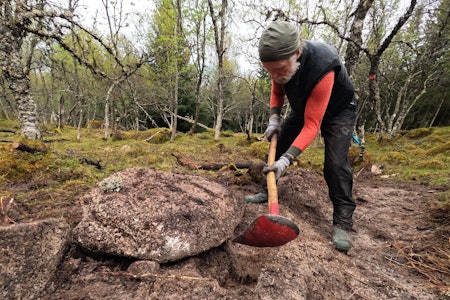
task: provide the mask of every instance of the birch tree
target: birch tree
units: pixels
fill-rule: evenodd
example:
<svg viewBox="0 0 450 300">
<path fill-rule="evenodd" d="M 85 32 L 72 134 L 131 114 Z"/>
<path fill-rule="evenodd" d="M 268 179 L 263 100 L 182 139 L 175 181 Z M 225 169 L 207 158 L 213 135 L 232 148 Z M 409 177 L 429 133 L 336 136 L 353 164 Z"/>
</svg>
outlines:
<svg viewBox="0 0 450 300">
<path fill-rule="evenodd" d="M 373 50 L 367 53 L 370 65 L 369 70 L 369 97 L 370 101 L 373 105 L 374 110 L 379 127 L 378 138 L 382 139 L 383 135 L 387 128 L 386 122 L 382 113 L 382 103 L 380 95 L 379 82 L 379 68 L 382 55 L 386 51 L 396 35 L 411 16 L 417 3 L 417 0 L 411 0 L 409 5 L 403 15 L 397 21 L 389 34 L 376 45 Z M 381 29 L 374 27 L 375 32 L 377 32 Z"/>
<path fill-rule="evenodd" d="M 40 19 L 47 14 L 43 10 L 45 3 L 44 1 L 29 1 L 28 5 L 22 1 L 1 1 L 0 3 L 0 64 L 3 76 L 6 80 L 9 88 L 12 93 L 18 108 L 18 117 L 21 125 L 21 135 L 29 139 L 34 140 L 41 138 L 41 133 L 38 125 L 38 121 L 36 105 L 30 91 L 30 68 L 32 55 L 34 48 L 37 44 L 37 40 L 30 37 L 31 41 L 28 56 L 25 58 L 21 50 L 29 34 L 24 27 L 32 26 L 39 28 L 44 25 Z M 30 7 L 35 7 L 37 10 L 30 10 Z M 56 17 L 56 13 L 51 13 L 52 17 Z"/>
<path fill-rule="evenodd" d="M 228 18 L 228 0 L 222 0 L 217 7 L 212 0 L 208 0 L 211 20 L 213 25 L 215 49 L 217 57 L 217 91 L 216 114 L 214 139 L 217 140 L 220 138 L 224 113 L 224 86 L 223 88 L 224 80 L 224 56 L 226 51 L 225 44 Z"/>
<path fill-rule="evenodd" d="M 392 3 L 378 2 L 379 7 L 374 7 L 374 1 L 370 0 L 361 0 L 358 4 L 353 14 L 353 22 L 351 26 L 348 37 L 345 28 L 342 29 L 329 19 L 324 11 L 323 15 L 321 19 L 311 19 L 307 17 L 296 21 L 303 24 L 326 25 L 338 36 L 342 39 L 347 41 L 349 45 L 346 54 L 346 66 L 350 68 L 351 75 L 354 75 L 353 69 L 361 52 L 365 54 L 369 62 L 368 74 L 367 78 L 369 78 L 368 87 L 369 92 L 368 96 L 369 110 L 366 112 L 374 111 L 379 129 L 379 138 L 381 138 L 387 127 L 382 112 L 382 103 L 380 95 L 379 82 L 379 68 L 383 55 L 412 14 L 417 4 L 417 0 L 411 0 L 404 13 L 394 23 L 388 16 L 392 17 L 396 7 L 398 9 L 399 2 Z M 364 43 L 362 39 L 362 31 L 365 23 L 372 26 L 369 37 Z M 389 32 L 388 29 L 388 24 L 393 24 Z M 363 117 L 362 126 L 364 126 L 365 114 Z M 368 15 L 373 19 L 367 20 Z"/>
<path fill-rule="evenodd" d="M 190 34 L 192 37 L 192 41 L 190 45 L 192 59 L 196 72 L 195 97 L 195 112 L 193 118 L 193 122 L 189 132 L 192 134 L 196 131 L 200 115 L 200 110 L 202 101 L 201 88 L 203 84 L 206 65 L 206 44 L 209 38 L 209 27 L 206 20 L 208 13 L 206 0 L 193 0 L 192 7 L 196 8 L 188 11 L 187 22 L 192 24 L 192 28 L 190 30 Z"/>
<path fill-rule="evenodd" d="M 154 35 L 151 42 L 151 47 L 154 49 L 156 65 L 155 80 L 158 84 L 154 86 L 155 98 L 158 98 L 158 110 L 163 120 L 171 130 L 171 140 L 173 141 L 175 137 L 178 125 L 178 114 L 180 94 L 181 76 L 185 71 L 187 63 L 189 59 L 189 53 L 187 45 L 183 26 L 182 1 L 162 0 L 158 2 L 154 17 L 155 22 L 153 27 Z"/>
<path fill-rule="evenodd" d="M 34 47 L 40 39 L 46 39 L 54 41 L 67 51 L 81 64 L 89 69 L 95 74 L 109 81 L 110 85 L 105 97 L 105 139 L 109 134 L 109 106 L 113 91 L 138 70 L 142 65 L 148 61 L 149 55 L 129 52 L 121 53 L 119 43 L 120 33 L 123 23 L 120 7 L 123 1 L 116 1 L 102 0 L 107 14 L 111 13 L 109 19 L 109 41 L 105 41 L 101 36 L 74 20 L 74 13 L 78 0 L 69 1 L 67 8 L 57 7 L 45 0 L 37 0 L 33 1 L 0 1 L 2 12 L 0 19 L 0 57 L 2 65 L 2 74 L 9 82 L 9 87 L 17 101 L 22 135 L 31 139 L 38 139 L 41 135 L 39 130 L 35 103 L 29 91 L 30 86 L 29 67 Z M 68 43 L 65 35 L 72 30 L 87 34 L 114 62 L 113 72 L 98 65 L 95 57 L 91 55 L 86 47 L 77 48 L 77 46 L 90 46 L 83 43 L 76 34 L 77 43 Z M 21 48 L 27 36 L 36 37 L 32 40 L 29 52 L 30 56 L 26 60 L 21 54 Z M 113 11 L 109 10 L 109 5 L 113 5 Z"/>
</svg>

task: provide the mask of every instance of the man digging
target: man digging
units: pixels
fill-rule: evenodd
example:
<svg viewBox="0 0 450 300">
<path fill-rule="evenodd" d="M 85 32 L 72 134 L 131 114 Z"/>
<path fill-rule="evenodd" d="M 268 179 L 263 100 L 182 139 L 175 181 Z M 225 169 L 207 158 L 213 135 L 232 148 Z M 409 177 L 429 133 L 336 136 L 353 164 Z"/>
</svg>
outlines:
<svg viewBox="0 0 450 300">
<path fill-rule="evenodd" d="M 259 46 L 259 56 L 263 66 L 271 74 L 272 82 L 270 101 L 270 116 L 265 135 L 269 141 L 276 132 L 279 136 L 276 151 L 275 163 L 263 170 L 264 175 L 273 170 L 278 180 L 283 172 L 314 140 L 320 130 L 325 142 L 324 175 L 328 187 L 330 199 L 333 205 L 333 227 L 332 238 L 335 248 L 346 253 L 352 246 L 349 234 L 353 224 L 352 217 L 356 206 L 352 196 L 352 187 L 353 183 L 352 170 L 348 160 L 348 152 L 356 117 L 356 103 L 353 84 L 349 77 L 345 67 L 334 49 L 325 43 L 302 40 L 295 26 L 287 21 L 277 21 L 271 23 L 261 36 Z M 253 203 L 264 203 L 268 201 L 267 185 L 264 185 L 262 191 L 255 195 L 246 196 L 243 200 Z M 291 111 L 282 123 L 280 116 L 285 98 L 289 100 Z"/>
</svg>

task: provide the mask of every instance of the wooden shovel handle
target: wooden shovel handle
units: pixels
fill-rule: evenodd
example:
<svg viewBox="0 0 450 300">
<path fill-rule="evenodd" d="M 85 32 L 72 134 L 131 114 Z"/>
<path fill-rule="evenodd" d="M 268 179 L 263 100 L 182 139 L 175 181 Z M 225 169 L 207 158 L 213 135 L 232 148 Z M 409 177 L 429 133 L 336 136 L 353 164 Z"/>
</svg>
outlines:
<svg viewBox="0 0 450 300">
<path fill-rule="evenodd" d="M 266 174 L 268 193 L 268 200 L 269 214 L 279 215 L 278 195 L 276 181 L 276 174 L 272 171 Z M 277 142 L 277 135 L 275 132 L 271 138 L 268 156 L 268 166 L 271 166 L 275 161 Z"/>
</svg>

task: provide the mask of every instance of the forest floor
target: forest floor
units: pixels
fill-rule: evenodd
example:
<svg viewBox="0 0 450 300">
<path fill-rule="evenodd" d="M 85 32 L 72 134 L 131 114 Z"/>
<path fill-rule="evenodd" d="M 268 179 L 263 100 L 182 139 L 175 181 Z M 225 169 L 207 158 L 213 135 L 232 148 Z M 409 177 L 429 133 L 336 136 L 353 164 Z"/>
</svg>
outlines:
<svg viewBox="0 0 450 300">
<path fill-rule="evenodd" d="M 295 240 L 279 248 L 256 248 L 233 243 L 229 240 L 221 246 L 191 258 L 176 262 L 161 265 L 159 270 L 137 274 L 130 273 L 128 269 L 132 261 L 127 259 L 86 252 L 72 245 L 53 282 L 40 299 L 370 299 L 449 299 L 449 283 L 448 270 L 439 265 L 439 259 L 446 259 L 445 253 L 430 254 L 436 249 L 448 242 L 449 227 L 432 221 L 447 217 L 431 213 L 428 199 L 439 191 L 424 185 L 376 178 L 369 171 L 360 173 L 354 184 L 354 193 L 358 206 L 354 216 L 355 224 L 352 236 L 354 246 L 347 255 L 334 250 L 330 240 L 331 230 L 331 206 L 327 197 L 326 186 L 319 172 L 297 169 L 291 171 L 279 181 L 278 188 L 282 214 L 297 223 L 300 229 L 300 236 Z M 258 184 L 241 186 L 234 172 L 224 172 L 218 179 L 238 197 L 258 191 Z M 243 204 L 246 212 L 237 233 L 258 216 L 266 213 L 266 204 Z M 64 208 L 67 214 L 74 216 L 79 214 L 80 207 L 76 204 Z"/>
</svg>

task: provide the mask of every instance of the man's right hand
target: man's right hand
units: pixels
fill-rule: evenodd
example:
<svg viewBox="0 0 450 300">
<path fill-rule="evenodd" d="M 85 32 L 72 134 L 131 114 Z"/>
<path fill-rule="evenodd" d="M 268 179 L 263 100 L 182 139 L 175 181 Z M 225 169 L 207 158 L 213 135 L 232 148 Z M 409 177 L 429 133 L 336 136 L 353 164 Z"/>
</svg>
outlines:
<svg viewBox="0 0 450 300">
<path fill-rule="evenodd" d="M 269 118 L 269 122 L 266 130 L 265 133 L 264 133 L 268 141 L 270 141 L 274 133 L 280 134 L 281 129 L 280 122 L 281 118 L 277 115 L 274 115 Z"/>
</svg>

